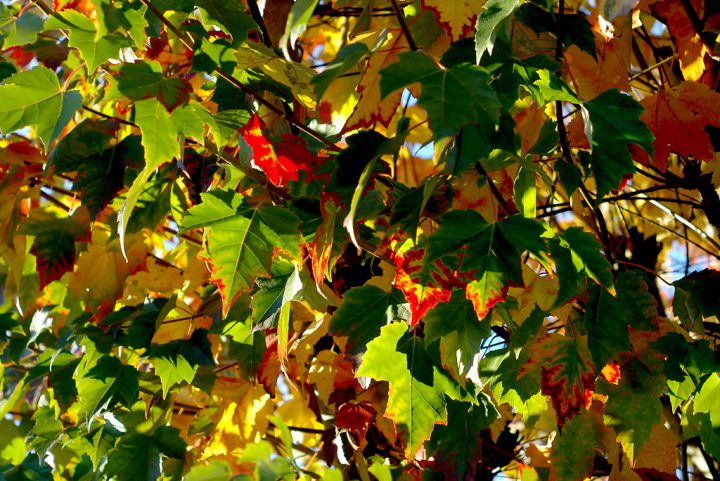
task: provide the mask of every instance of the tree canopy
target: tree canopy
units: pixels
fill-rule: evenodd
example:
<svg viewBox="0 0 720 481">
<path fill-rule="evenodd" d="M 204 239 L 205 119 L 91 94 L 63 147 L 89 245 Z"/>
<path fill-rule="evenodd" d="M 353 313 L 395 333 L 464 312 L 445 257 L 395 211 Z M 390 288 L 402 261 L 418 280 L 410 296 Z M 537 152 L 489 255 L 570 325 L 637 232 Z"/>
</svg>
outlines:
<svg viewBox="0 0 720 481">
<path fill-rule="evenodd" d="M 715 0 L 53 0 L 19 0 L 0 3 L 0 347 L 0 481 L 173 481 L 378 480 L 467 481 L 499 478 L 529 481 L 720 479 L 720 323 L 720 6 Z"/>
</svg>

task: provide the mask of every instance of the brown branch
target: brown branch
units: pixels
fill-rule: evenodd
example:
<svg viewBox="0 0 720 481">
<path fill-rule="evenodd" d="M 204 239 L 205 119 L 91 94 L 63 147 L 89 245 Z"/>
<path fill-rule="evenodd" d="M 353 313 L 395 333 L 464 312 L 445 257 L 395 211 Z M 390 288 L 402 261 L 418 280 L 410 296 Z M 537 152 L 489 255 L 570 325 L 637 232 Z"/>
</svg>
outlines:
<svg viewBox="0 0 720 481">
<path fill-rule="evenodd" d="M 253 19 L 258 25 L 261 31 L 265 45 L 272 48 L 272 42 L 268 31 L 261 14 L 256 0 L 248 0 L 247 4 Z"/>
<path fill-rule="evenodd" d="M 398 4 L 397 0 L 391 0 L 391 4 L 395 14 L 400 24 L 400 26 L 405 36 L 408 43 L 409 47 L 412 51 L 417 51 L 418 48 L 410 32 L 407 24 L 405 20 L 404 15 Z"/>
<path fill-rule="evenodd" d="M 475 165 L 475 169 L 479 175 L 486 177 L 488 179 L 487 183 L 492 193 L 498 202 L 501 209 L 507 218 L 514 212 L 507 203 L 502 195 L 494 184 L 492 180 L 487 173 L 481 164 L 480 161 L 476 161 Z"/>
<path fill-rule="evenodd" d="M 95 114 L 107 119 L 114 120 L 118 121 L 121 124 L 127 125 L 138 128 L 138 125 L 130 121 L 100 112 L 84 105 L 82 108 L 87 111 Z"/>
</svg>

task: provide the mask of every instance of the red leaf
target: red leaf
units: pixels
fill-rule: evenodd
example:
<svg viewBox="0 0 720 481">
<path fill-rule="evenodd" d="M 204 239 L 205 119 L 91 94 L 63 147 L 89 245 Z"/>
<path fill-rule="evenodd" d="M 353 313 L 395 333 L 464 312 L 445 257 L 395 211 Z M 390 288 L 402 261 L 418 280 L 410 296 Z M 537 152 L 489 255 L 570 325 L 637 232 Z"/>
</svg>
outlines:
<svg viewBox="0 0 720 481">
<path fill-rule="evenodd" d="M 363 401 L 358 403 L 354 402 L 349 402 L 342 405 L 337 412 L 335 419 L 337 428 L 345 428 L 357 433 L 363 438 L 375 414 L 375 410 L 370 401 Z"/>
<path fill-rule="evenodd" d="M 263 171 L 271 183 L 276 186 L 283 186 L 290 180 L 298 181 L 298 170 L 312 164 L 313 155 L 308 151 L 304 140 L 296 136 L 288 134 L 281 136 L 282 142 L 278 143 L 274 148 L 269 138 L 263 133 L 266 124 L 254 113 L 249 122 L 240 129 L 240 133 L 253 150 L 253 166 Z"/>
</svg>

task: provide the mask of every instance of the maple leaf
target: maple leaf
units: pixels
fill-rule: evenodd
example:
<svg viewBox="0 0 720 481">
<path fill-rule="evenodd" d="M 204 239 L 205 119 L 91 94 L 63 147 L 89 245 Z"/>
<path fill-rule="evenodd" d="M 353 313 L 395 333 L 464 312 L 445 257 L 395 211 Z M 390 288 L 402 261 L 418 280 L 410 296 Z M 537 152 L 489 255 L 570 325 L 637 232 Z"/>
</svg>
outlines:
<svg viewBox="0 0 720 481">
<path fill-rule="evenodd" d="M 435 431 L 430 443 L 437 451 L 435 455 L 437 462 L 436 467 L 444 470 L 446 481 L 470 481 L 475 479 L 476 464 L 482 459 L 482 444 L 481 431 L 489 427 L 500 415 L 489 396 L 483 393 L 478 397 L 479 405 L 469 407 L 465 404 L 455 401 L 450 402 L 448 408 L 448 421 L 447 426 L 439 426 Z"/>
<path fill-rule="evenodd" d="M 332 271 L 337 261 L 342 255 L 350 240 L 346 230 L 342 226 L 341 221 L 344 217 L 344 210 L 337 206 L 334 198 L 324 191 L 321 195 L 320 207 L 322 222 L 317 228 L 313 240 L 311 256 L 315 281 L 319 289 L 325 278 L 332 281 Z"/>
<path fill-rule="evenodd" d="M 227 315 L 230 308 L 242 291 L 249 291 L 256 278 L 269 275 L 272 259 L 280 252 L 284 252 L 294 259 L 301 258 L 300 250 L 303 240 L 297 228 L 300 220 L 287 209 L 277 206 L 260 209 L 252 207 L 239 195 L 231 191 L 215 190 L 201 195 L 203 199 L 203 203 L 192 208 L 186 213 L 181 226 L 181 233 L 191 229 L 208 228 L 207 240 L 200 255 L 212 265 L 211 281 L 218 286 L 223 302 L 223 317 Z"/>
<path fill-rule="evenodd" d="M 627 92 L 631 91 L 627 73 L 628 68 L 622 51 L 624 39 L 614 39 L 606 40 L 600 33 L 595 33 L 596 59 L 586 52 L 581 50 L 577 45 L 570 46 L 565 53 L 570 74 L 576 85 L 578 95 L 585 100 L 591 100 L 609 89 L 615 88 Z"/>
<path fill-rule="evenodd" d="M 589 410 L 582 409 L 565 424 L 560 435 L 553 444 L 552 451 L 553 462 L 550 471 L 553 479 L 584 479 L 591 476 L 597 447 L 603 445 L 603 441 L 606 435 L 602 415 L 603 411 L 601 403 L 594 401 Z"/>
<path fill-rule="evenodd" d="M 443 392 L 434 384 L 432 362 L 422 346 L 423 340 L 407 335 L 407 325 L 401 322 L 388 325 L 382 328 L 380 336 L 369 343 L 361 365 L 355 376 L 367 376 L 390 383 L 389 400 L 385 416 L 393 420 L 399 436 L 403 443 L 407 458 L 412 459 L 425 440 L 430 439 L 434 424 L 447 424 L 447 410 Z"/>
<path fill-rule="evenodd" d="M 401 99 L 401 92 L 395 92 L 387 96 L 382 97 L 380 83 L 381 79 L 380 71 L 386 67 L 398 61 L 398 54 L 402 51 L 409 48 L 401 29 L 389 29 L 386 42 L 370 56 L 364 69 L 363 74 L 356 89 L 360 94 L 360 98 L 342 130 L 342 134 L 362 127 L 367 128 L 377 121 L 386 128 L 395 114 Z"/>
<path fill-rule="evenodd" d="M 142 61 L 142 62 L 118 64 L 110 68 L 106 93 L 106 100 L 128 98 L 134 101 L 146 99 L 156 99 L 171 113 L 174 109 L 189 101 L 189 95 L 193 88 L 186 80 L 178 78 L 168 78 L 164 77 L 161 64 L 152 60 Z"/>
<path fill-rule="evenodd" d="M 305 141 L 298 137 L 287 134 L 283 135 L 281 140 L 274 149 L 269 138 L 263 132 L 266 126 L 256 114 L 252 114 L 249 122 L 240 129 L 240 133 L 253 150 L 253 165 L 263 171 L 271 182 L 277 186 L 284 186 L 289 180 L 298 181 L 298 171 L 311 163 L 312 157 L 305 145 Z"/>
<path fill-rule="evenodd" d="M 49 283 L 62 277 L 65 273 L 73 270 L 77 253 L 75 243 L 89 240 L 89 220 L 86 209 L 77 210 L 73 216 L 63 217 L 58 217 L 35 208 L 29 217 L 24 220 L 17 229 L 19 234 L 36 236 L 30 251 L 37 259 L 37 269 L 40 276 L 40 289 L 44 288 Z"/>
<path fill-rule="evenodd" d="M 584 408 L 588 394 L 593 392 L 595 388 L 595 370 L 590 353 L 587 346 L 587 338 L 579 336 L 568 337 L 557 334 L 549 334 L 542 337 L 533 345 L 531 355 L 518 374 L 518 379 L 536 370 L 541 368 L 541 379 L 542 393 L 550 396 L 557 415 L 558 425 L 562 427 Z"/>
<path fill-rule="evenodd" d="M 460 278 L 470 278 L 466 290 L 468 299 L 472 301 L 479 318 L 483 318 L 494 305 L 504 300 L 510 286 L 523 286 L 519 248 L 526 249 L 540 259 L 546 258 L 547 248 L 538 236 L 545 229 L 536 221 L 517 216 L 513 216 L 502 221 L 489 223 L 474 211 L 464 210 L 462 211 L 451 211 L 441 217 L 442 226 L 428 238 L 428 247 L 424 262 L 424 269 L 430 269 L 430 264 L 447 255 L 464 249 L 457 271 Z M 537 232 L 538 238 L 531 237 L 530 232 Z"/>
<path fill-rule="evenodd" d="M 82 107 L 82 95 L 76 91 L 67 92 L 61 89 L 57 75 L 51 70 L 45 67 L 36 67 L 31 70 L 19 72 L 4 81 L 0 88 L 0 98 L 2 102 L 0 109 L 0 130 L 6 135 L 13 131 L 32 125 L 37 127 L 38 135 L 45 146 L 46 152 L 71 119 L 77 109 Z"/>
<path fill-rule="evenodd" d="M 343 336 L 348 338 L 345 350 L 347 357 L 353 357 L 357 359 L 365 353 L 368 343 L 377 337 L 381 333 L 381 328 L 397 319 L 409 320 L 410 315 L 407 309 L 405 300 L 402 294 L 397 288 L 388 293 L 376 286 L 366 285 L 359 287 L 355 287 L 346 292 L 342 303 L 331 319 L 328 331 L 332 336 Z"/>
<path fill-rule="evenodd" d="M 639 118 L 648 125 L 655 137 L 653 144 L 655 149 L 654 162 L 661 171 L 667 170 L 668 161 L 671 150 L 684 157 L 691 156 L 699 160 L 711 160 L 715 154 L 713 146 L 710 141 L 710 135 L 705 129 L 706 125 L 720 126 L 720 94 L 712 90 L 705 84 L 687 81 L 673 88 L 659 90 L 656 94 L 644 98 L 640 103 L 646 110 Z"/>
<path fill-rule="evenodd" d="M 707 48 L 692 23 L 681 0 L 665 0 L 651 5 L 650 10 L 656 15 L 667 20 L 665 22 L 674 38 L 676 38 L 678 43 L 677 48 L 681 69 L 684 76 L 688 81 L 696 82 L 700 80 L 705 70 L 704 58 Z"/>
<path fill-rule="evenodd" d="M 375 410 L 371 402 L 365 401 L 360 402 L 349 402 L 340 406 L 335 416 L 336 427 L 341 429 L 346 428 L 359 434 L 360 441 L 364 440 L 366 434 L 375 414 Z"/>
<path fill-rule="evenodd" d="M 474 31 L 478 14 L 482 12 L 482 4 L 485 2 L 472 2 L 468 0 L 454 0 L 450 1 L 434 0 L 422 0 L 421 4 L 423 10 L 430 10 L 434 14 L 438 21 L 438 25 L 444 29 L 452 41 L 466 37 Z"/>
</svg>

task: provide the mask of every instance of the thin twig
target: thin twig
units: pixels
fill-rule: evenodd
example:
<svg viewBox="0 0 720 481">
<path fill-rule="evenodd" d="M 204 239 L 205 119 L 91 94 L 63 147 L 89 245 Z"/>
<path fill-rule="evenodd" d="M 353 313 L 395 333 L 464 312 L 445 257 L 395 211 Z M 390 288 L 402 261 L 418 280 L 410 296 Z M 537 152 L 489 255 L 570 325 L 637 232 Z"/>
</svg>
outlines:
<svg viewBox="0 0 720 481">
<path fill-rule="evenodd" d="M 501 209 L 507 218 L 514 212 L 507 203 L 502 195 L 494 184 L 494 183 L 485 170 L 482 165 L 480 161 L 476 161 L 475 165 L 475 169 L 479 175 L 483 176 L 487 178 L 487 183 L 492 193 L 498 202 Z"/>
<path fill-rule="evenodd" d="M 261 14 L 256 0 L 248 0 L 247 3 L 249 9 L 252 17 L 258 25 L 261 31 L 265 45 L 272 48 L 272 42 L 270 36 L 263 19 Z"/>
<path fill-rule="evenodd" d="M 408 43 L 409 47 L 412 51 L 417 51 L 418 49 L 417 45 L 412 37 L 407 24 L 405 20 L 404 15 L 397 2 L 397 0 L 391 0 L 391 4 L 397 18 L 400 24 L 400 26 L 405 36 Z"/>
</svg>

